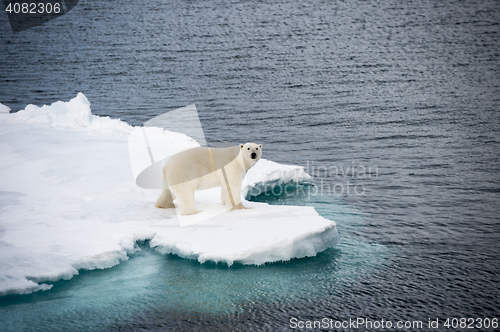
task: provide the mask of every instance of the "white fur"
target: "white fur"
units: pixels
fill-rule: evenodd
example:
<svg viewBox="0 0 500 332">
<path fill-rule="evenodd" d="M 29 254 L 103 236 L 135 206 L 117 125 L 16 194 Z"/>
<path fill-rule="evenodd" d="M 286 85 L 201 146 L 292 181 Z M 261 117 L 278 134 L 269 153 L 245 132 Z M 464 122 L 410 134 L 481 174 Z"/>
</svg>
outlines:
<svg viewBox="0 0 500 332">
<path fill-rule="evenodd" d="M 163 168 L 164 188 L 155 205 L 160 208 L 175 208 L 173 201 L 176 198 L 181 210 L 181 216 L 199 213 L 195 208 L 194 194 L 196 189 L 206 189 L 214 187 L 222 187 L 221 197 L 225 205 L 238 209 L 244 208 L 242 204 L 240 195 L 242 182 L 247 172 L 262 157 L 262 146 L 254 143 L 248 143 L 237 146 L 226 148 L 214 148 L 198 147 L 181 152 L 169 158 Z M 228 184 L 233 198 L 232 202 L 227 188 Z M 222 169 L 224 169 L 228 183 L 226 184 Z M 255 159 L 251 158 L 252 152 L 256 155 Z M 209 148 L 212 155 L 213 165 L 210 157 Z"/>
</svg>

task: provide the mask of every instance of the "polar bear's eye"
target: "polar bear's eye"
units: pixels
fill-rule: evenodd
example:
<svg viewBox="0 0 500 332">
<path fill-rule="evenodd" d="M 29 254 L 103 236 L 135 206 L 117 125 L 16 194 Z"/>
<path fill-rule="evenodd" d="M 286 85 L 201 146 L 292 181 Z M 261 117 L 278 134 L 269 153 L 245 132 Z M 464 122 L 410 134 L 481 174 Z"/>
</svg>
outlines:
<svg viewBox="0 0 500 332">
<path fill-rule="evenodd" d="M 250 148 L 247 149 L 250 150 Z"/>
<path fill-rule="evenodd" d="M 258 150 L 258 148 L 255 149 Z"/>
</svg>

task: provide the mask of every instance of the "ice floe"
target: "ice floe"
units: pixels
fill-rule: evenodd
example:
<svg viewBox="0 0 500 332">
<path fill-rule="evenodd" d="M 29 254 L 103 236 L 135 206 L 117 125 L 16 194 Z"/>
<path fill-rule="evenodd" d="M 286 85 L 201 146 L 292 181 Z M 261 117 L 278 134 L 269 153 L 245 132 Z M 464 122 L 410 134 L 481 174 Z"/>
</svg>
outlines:
<svg viewBox="0 0 500 332">
<path fill-rule="evenodd" d="M 197 192 L 197 208 L 203 210 L 205 218 L 196 215 L 180 221 L 174 209 L 157 209 L 154 204 L 161 190 L 139 188 L 135 183 L 135 177 L 144 165 L 130 158 L 133 148 L 129 145 L 130 138 L 137 129 L 119 120 L 92 115 L 89 100 L 81 93 L 72 100 L 41 107 L 31 105 L 16 113 L 0 113 L 0 288 L 0 295 L 50 289 L 53 281 L 72 278 L 81 269 L 101 269 L 111 267 L 128 258 L 128 254 L 136 249 L 136 241 L 149 239 L 152 246 L 162 253 L 171 253 L 201 262 L 212 261 L 231 265 L 235 263 L 258 265 L 314 255 L 337 244 L 338 236 L 335 222 L 319 216 L 312 207 L 272 206 L 267 204 L 244 201 L 244 205 L 252 209 L 216 213 L 221 208 L 219 188 Z M 303 181 L 310 178 L 301 167 L 283 165 L 262 159 L 248 172 L 242 191 L 243 197 L 254 186 L 269 182 L 280 183 Z M 157 128 L 147 128 L 162 141 L 175 143 L 176 149 L 195 146 L 196 142 L 187 136 Z M 215 217 L 207 218 L 205 214 L 213 212 Z"/>
</svg>

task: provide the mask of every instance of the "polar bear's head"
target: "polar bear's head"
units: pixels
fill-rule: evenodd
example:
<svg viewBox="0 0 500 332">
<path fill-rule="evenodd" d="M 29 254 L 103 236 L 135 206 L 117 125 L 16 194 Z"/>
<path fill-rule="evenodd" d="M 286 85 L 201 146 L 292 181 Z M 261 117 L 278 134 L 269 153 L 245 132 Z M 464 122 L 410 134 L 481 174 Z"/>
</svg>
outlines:
<svg viewBox="0 0 500 332">
<path fill-rule="evenodd" d="M 261 158 L 262 154 L 262 144 L 258 145 L 254 143 L 247 143 L 245 144 L 240 144 L 240 150 L 242 154 L 244 161 L 252 167 Z"/>
</svg>

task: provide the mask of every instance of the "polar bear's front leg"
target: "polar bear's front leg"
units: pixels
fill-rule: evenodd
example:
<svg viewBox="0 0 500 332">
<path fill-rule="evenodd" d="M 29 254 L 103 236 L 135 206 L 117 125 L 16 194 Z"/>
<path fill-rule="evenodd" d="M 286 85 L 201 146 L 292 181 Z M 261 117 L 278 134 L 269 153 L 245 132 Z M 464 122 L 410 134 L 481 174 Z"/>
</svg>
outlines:
<svg viewBox="0 0 500 332">
<path fill-rule="evenodd" d="M 250 209 L 243 206 L 241 199 L 238 199 L 237 204 L 235 199 L 233 197 L 233 201 L 231 201 L 227 188 L 226 184 L 224 182 L 221 191 L 221 198 L 224 204 L 232 210 L 243 209 Z M 230 191 L 233 192 L 233 190 Z"/>
<path fill-rule="evenodd" d="M 229 180 L 228 183 L 224 183 L 223 186 L 222 194 L 226 197 L 225 204 L 228 206 L 232 207 L 231 210 L 246 209 L 251 209 L 243 206 L 241 199 L 241 180 L 233 181 Z M 234 175 L 231 179 L 238 179 L 240 176 L 232 174 Z M 232 195 L 232 201 L 230 195 Z M 223 188 L 225 187 L 228 189 Z"/>
<path fill-rule="evenodd" d="M 231 206 L 231 202 L 229 196 L 226 186 L 224 182 L 222 182 L 221 189 L 221 199 L 224 205 Z"/>
<path fill-rule="evenodd" d="M 241 201 L 240 193 L 241 189 L 241 175 L 231 167 L 225 166 L 218 172 L 218 176 L 221 183 L 221 198 L 223 202 L 226 206 L 235 210 L 238 206 L 242 206 Z"/>
</svg>

